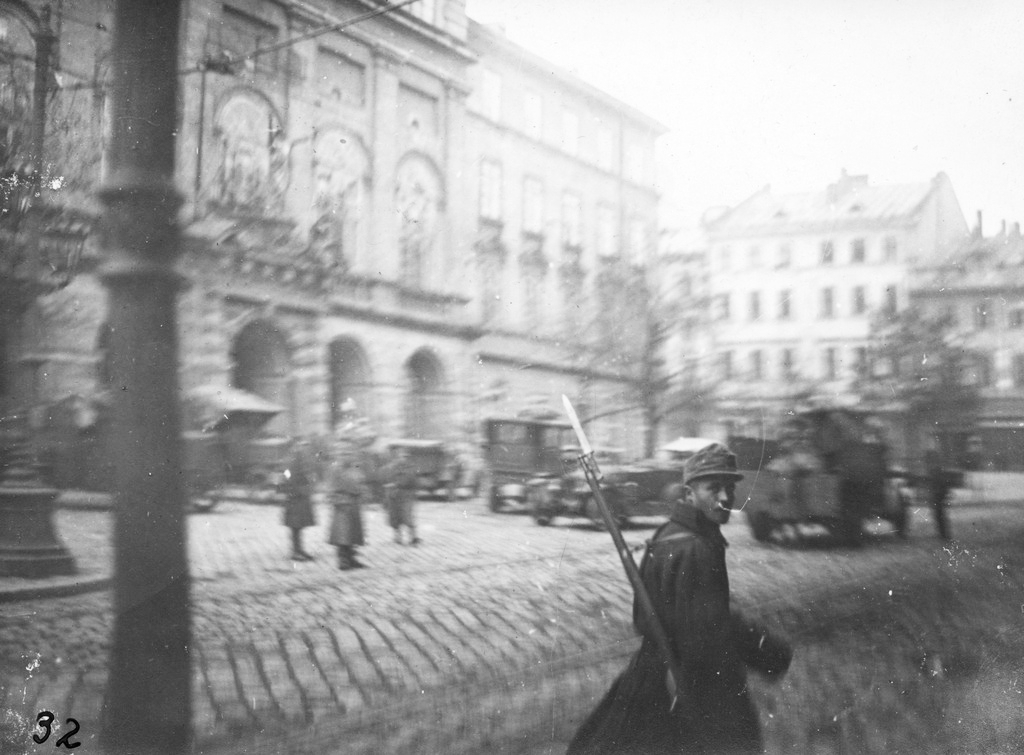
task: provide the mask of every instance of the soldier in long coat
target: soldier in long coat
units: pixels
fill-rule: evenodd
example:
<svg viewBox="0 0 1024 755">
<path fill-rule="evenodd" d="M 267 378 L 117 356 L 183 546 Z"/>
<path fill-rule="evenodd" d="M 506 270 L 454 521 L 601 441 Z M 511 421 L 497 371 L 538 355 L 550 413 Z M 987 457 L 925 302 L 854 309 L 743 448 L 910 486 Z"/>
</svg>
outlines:
<svg viewBox="0 0 1024 755">
<path fill-rule="evenodd" d="M 735 456 L 719 443 L 710 445 L 687 460 L 684 473 L 684 499 L 676 503 L 669 521 L 655 532 L 639 570 L 661 624 L 667 634 L 683 678 L 679 680 L 678 702 L 672 710 L 665 666 L 646 617 L 635 602 L 634 623 L 642 639 L 641 647 L 595 710 L 580 727 L 569 748 L 568 755 L 692 753 L 762 753 L 762 746 L 758 718 L 747 689 L 746 664 L 774 678 L 787 671 L 791 655 L 788 645 L 731 610 L 725 558 L 726 542 L 719 529 L 731 515 L 735 482 L 742 477 L 736 471 Z"/>
<path fill-rule="evenodd" d="M 315 480 L 309 444 L 303 441 L 299 441 L 294 445 L 282 488 L 285 496 L 283 516 L 283 524 L 291 530 L 292 559 L 304 561 L 312 560 L 312 556 L 305 551 L 302 545 L 301 532 L 303 528 L 315 525 L 313 498 Z"/>
<path fill-rule="evenodd" d="M 357 558 L 357 548 L 365 544 L 361 506 L 366 493 L 365 481 L 352 452 L 346 445 L 341 444 L 335 453 L 335 458 L 329 473 L 327 488 L 328 499 L 332 506 L 333 513 L 328 541 L 337 548 L 339 569 L 345 570 L 365 567 Z"/>
<path fill-rule="evenodd" d="M 400 449 L 395 449 L 393 457 L 385 467 L 385 497 L 388 514 L 388 521 L 394 532 L 394 541 L 399 544 L 404 544 L 403 528 L 408 531 L 410 545 L 420 545 L 421 540 L 417 533 L 415 511 L 417 488 L 417 479 L 415 470 L 407 453 Z"/>
</svg>

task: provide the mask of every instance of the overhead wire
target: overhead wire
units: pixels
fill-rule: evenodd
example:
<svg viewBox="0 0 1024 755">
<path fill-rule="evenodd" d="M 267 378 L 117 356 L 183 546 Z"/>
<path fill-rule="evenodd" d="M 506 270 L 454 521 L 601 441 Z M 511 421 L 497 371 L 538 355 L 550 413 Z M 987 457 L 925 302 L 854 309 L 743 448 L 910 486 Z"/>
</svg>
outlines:
<svg viewBox="0 0 1024 755">
<path fill-rule="evenodd" d="M 339 31 L 372 18 L 385 15 L 421 0 L 401 0 L 342 21 L 326 24 L 310 31 L 251 51 L 243 55 L 234 56 L 224 52 L 217 58 L 207 55 L 194 65 L 177 71 L 177 76 L 183 76 L 210 71 L 222 73 L 228 75 L 232 74 L 231 67 L 256 58 L 326 34 Z M 59 91 L 70 91 L 101 88 L 105 84 L 95 81 L 85 81 L 58 87 Z"/>
</svg>

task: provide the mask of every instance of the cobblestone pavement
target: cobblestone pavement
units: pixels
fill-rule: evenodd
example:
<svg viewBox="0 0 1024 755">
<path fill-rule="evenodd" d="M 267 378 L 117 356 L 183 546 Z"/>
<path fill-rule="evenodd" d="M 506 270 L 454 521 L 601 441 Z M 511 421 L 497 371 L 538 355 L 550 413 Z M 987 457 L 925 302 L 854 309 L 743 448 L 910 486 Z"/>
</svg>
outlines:
<svg viewBox="0 0 1024 755">
<path fill-rule="evenodd" d="M 383 513 L 373 506 L 365 514 L 369 542 L 361 554 L 369 569 L 339 572 L 321 526 L 305 531 L 305 542 L 317 561 L 298 564 L 287 559 L 288 538 L 275 507 L 232 504 L 190 518 L 189 549 L 194 586 L 194 724 L 198 751 L 276 752 L 556 753 L 637 644 L 630 627 L 631 595 L 609 537 L 583 522 L 565 519 L 543 529 L 524 516 L 490 514 L 479 501 L 419 504 L 422 546 L 393 544 Z M 986 627 L 990 632 L 1020 632 L 1024 563 L 1019 547 L 1024 521 L 1017 506 L 954 507 L 951 518 L 958 541 L 940 544 L 922 511 L 908 543 L 882 533 L 860 550 L 753 544 L 739 515 L 726 529 L 733 589 L 740 605 L 800 639 L 804 657 L 830 665 L 830 656 L 864 649 L 865 632 L 836 638 L 835 631 L 855 625 L 882 633 L 879 643 L 956 652 L 959 626 L 941 615 L 958 600 L 956 588 L 1011 607 L 1018 625 Z M 81 722 L 81 753 L 89 753 L 98 723 L 111 621 L 109 593 L 0 605 L 0 693 L 8 731 L 26 725 L 43 708 Z M 774 712 L 784 712 L 790 699 L 814 706 L 815 684 L 792 672 L 790 687 L 760 688 L 767 739 L 782 751 L 806 752 L 810 736 L 773 727 Z M 64 511 L 58 525 L 73 550 L 89 545 L 88 560 L 101 559 L 109 513 Z M 838 714 L 821 736 L 846 741 L 868 737 Z M 625 532 L 628 543 L 639 546 L 651 533 L 652 521 Z M 826 687 L 846 690 L 851 684 L 844 674 Z M 927 609 L 901 612 L 908 600 Z M 872 646 L 873 669 L 884 654 Z M 850 708 L 850 699 L 825 710 Z M 1005 555 L 1012 542 L 1017 560 Z"/>
</svg>

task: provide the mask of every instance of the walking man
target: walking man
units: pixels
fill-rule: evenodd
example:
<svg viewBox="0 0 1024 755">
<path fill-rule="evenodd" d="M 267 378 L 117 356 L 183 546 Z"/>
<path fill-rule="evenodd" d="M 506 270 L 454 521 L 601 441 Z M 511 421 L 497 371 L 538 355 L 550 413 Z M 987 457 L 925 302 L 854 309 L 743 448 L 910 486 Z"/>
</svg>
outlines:
<svg viewBox="0 0 1024 755">
<path fill-rule="evenodd" d="M 365 567 L 357 558 L 357 548 L 365 544 L 361 506 L 365 491 L 364 480 L 358 467 L 355 453 L 346 441 L 336 443 L 333 463 L 329 473 L 328 494 L 333 510 L 333 514 L 328 542 L 336 547 L 339 569 L 346 570 Z"/>
<path fill-rule="evenodd" d="M 302 529 L 315 524 L 313 504 L 313 496 L 315 481 L 309 444 L 304 440 L 298 440 L 294 445 L 288 467 L 285 473 L 283 488 L 285 499 L 283 518 L 284 524 L 291 530 L 291 559 L 299 561 L 308 561 L 314 558 L 304 550 L 302 543 Z"/>
<path fill-rule="evenodd" d="M 395 543 L 404 544 L 403 529 L 408 531 L 410 545 L 417 545 L 422 541 L 418 538 L 415 516 L 415 508 L 417 489 L 416 473 L 407 452 L 400 448 L 396 448 L 392 459 L 386 469 L 385 492 L 389 523 L 393 530 Z"/>
<path fill-rule="evenodd" d="M 642 638 L 641 647 L 597 707 L 579 728 L 568 750 L 568 755 L 650 755 L 673 753 L 762 753 L 762 743 L 757 715 L 747 689 L 746 665 L 776 679 L 787 671 L 792 654 L 788 645 L 731 610 L 725 556 L 726 542 L 719 529 L 730 519 L 738 475 L 735 454 L 716 442 L 699 451 L 684 464 L 683 499 L 675 503 L 670 520 L 656 531 L 640 564 L 641 577 L 675 653 L 681 676 L 675 708 L 666 683 L 667 669 L 647 620 L 635 601 L 633 622 Z"/>
</svg>

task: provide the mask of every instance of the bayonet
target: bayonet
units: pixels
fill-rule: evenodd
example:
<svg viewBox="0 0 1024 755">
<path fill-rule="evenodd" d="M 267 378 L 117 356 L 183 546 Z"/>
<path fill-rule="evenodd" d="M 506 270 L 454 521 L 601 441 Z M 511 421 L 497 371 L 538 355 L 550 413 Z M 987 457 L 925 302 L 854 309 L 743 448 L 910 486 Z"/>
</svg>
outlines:
<svg viewBox="0 0 1024 755">
<path fill-rule="evenodd" d="M 601 473 L 581 423 L 568 397 L 562 395 L 563 405 L 578 439 L 581 450 L 578 460 L 606 527 L 613 540 L 621 561 L 666 667 L 666 674 L 668 690 L 671 699 L 670 710 L 674 709 L 677 703 L 681 678 L 678 663 L 667 635 L 659 619 L 636 564 L 601 489 Z"/>
</svg>

